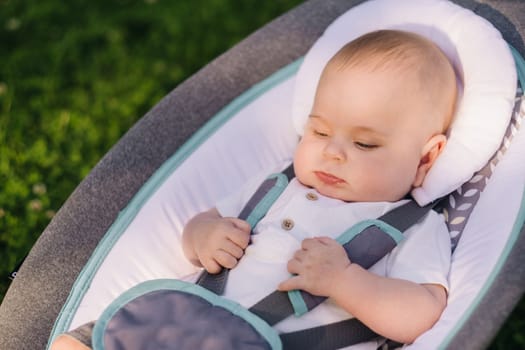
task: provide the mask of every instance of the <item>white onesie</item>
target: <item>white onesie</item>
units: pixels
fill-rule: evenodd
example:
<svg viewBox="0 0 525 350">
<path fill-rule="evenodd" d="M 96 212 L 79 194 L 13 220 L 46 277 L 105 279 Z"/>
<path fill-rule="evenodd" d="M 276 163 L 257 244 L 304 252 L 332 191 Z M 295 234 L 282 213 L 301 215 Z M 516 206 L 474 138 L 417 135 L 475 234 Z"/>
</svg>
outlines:
<svg viewBox="0 0 525 350">
<path fill-rule="evenodd" d="M 305 186 L 293 179 L 265 216 L 255 227 L 251 242 L 237 266 L 230 273 L 224 297 L 234 300 L 248 308 L 276 289 L 278 284 L 289 277 L 286 267 L 294 252 L 299 249 L 303 239 L 319 236 L 337 237 L 356 223 L 366 220 L 377 218 L 396 207 L 402 205 L 406 200 L 393 203 L 387 202 L 347 202 L 322 196 L 314 190 Z M 369 269 L 380 276 L 407 280 L 420 284 L 440 284 L 448 290 L 447 276 L 449 271 L 451 254 L 449 234 L 442 215 L 432 211 L 425 218 L 405 232 L 405 239 L 386 256 Z M 302 317 L 291 316 L 274 326 L 281 332 L 288 332 L 343 320 L 352 316 L 329 299 Z M 258 178 L 218 203 L 216 207 L 223 217 L 237 217 L 246 203 L 262 181 Z M 375 349 L 376 343 L 367 345 Z M 369 347 L 363 344 L 359 349 Z"/>
</svg>

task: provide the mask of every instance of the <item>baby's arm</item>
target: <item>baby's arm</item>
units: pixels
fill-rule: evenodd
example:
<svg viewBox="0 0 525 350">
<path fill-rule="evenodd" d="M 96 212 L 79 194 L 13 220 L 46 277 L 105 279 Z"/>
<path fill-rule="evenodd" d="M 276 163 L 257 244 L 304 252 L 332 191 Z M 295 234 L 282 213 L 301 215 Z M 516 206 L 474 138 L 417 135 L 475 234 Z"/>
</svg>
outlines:
<svg viewBox="0 0 525 350">
<path fill-rule="evenodd" d="M 446 291 L 442 286 L 429 284 L 418 284 L 405 280 L 382 277 L 372 273 L 350 262 L 344 250 L 335 240 L 325 237 L 303 240 L 302 247 L 287 264 L 289 272 L 297 275 L 280 284 L 279 289 L 285 291 L 296 289 L 304 290 L 315 295 L 325 296 L 330 298 L 377 333 L 390 339 L 404 343 L 411 343 L 421 334 L 432 327 L 439 318 L 446 305 Z"/>
<path fill-rule="evenodd" d="M 53 342 L 50 348 L 50 350 L 91 350 L 91 348 L 87 346 L 75 338 L 65 334 L 61 334 L 63 335 L 58 336 Z"/>
<path fill-rule="evenodd" d="M 246 221 L 236 218 L 222 217 L 217 210 L 214 208 L 205 212 L 198 214 L 189 221 L 184 228 L 182 240 L 182 245 L 185 255 L 194 265 L 204 267 L 209 273 L 219 273 L 222 267 L 229 268 L 233 268 L 244 253 L 250 239 L 250 226 Z"/>
</svg>

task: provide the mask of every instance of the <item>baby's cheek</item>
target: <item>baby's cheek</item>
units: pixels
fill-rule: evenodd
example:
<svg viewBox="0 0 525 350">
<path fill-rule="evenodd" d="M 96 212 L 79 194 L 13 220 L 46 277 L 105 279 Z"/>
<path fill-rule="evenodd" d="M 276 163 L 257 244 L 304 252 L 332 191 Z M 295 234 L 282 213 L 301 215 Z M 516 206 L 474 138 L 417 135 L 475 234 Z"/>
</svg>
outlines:
<svg viewBox="0 0 525 350">
<path fill-rule="evenodd" d="M 294 161 L 293 159 L 295 174 L 298 179 L 302 178 L 306 174 L 311 162 L 312 162 L 312 157 L 314 157 L 314 153 L 308 145 L 302 144 L 300 143 L 298 146 L 294 155 Z"/>
</svg>

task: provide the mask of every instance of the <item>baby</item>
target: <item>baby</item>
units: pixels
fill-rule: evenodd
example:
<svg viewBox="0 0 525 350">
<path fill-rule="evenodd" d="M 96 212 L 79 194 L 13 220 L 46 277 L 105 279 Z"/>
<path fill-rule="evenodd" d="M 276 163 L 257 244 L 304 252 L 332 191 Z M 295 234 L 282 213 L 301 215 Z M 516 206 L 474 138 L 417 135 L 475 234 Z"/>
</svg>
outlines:
<svg viewBox="0 0 525 350">
<path fill-rule="evenodd" d="M 427 173 L 445 146 L 447 130 L 455 110 L 456 84 L 454 71 L 446 57 L 433 43 L 416 34 L 391 30 L 383 30 L 364 35 L 344 46 L 329 62 L 323 70 L 317 89 L 313 106 L 294 156 L 293 163 L 296 176 L 254 230 L 250 245 L 250 226 L 236 217 L 258 184 L 252 185 L 218 203 L 216 207 L 193 217 L 185 227 L 182 240 L 184 252 L 190 261 L 212 273 L 218 273 L 223 267 L 232 269 L 224 296 L 249 307 L 277 288 L 283 291 L 299 289 L 330 299 L 300 318 L 290 317 L 275 326 L 280 331 L 287 332 L 355 317 L 382 336 L 403 343 L 411 343 L 437 321 L 446 305 L 448 287 L 447 278 L 450 261 L 450 245 L 448 232 L 442 216 L 433 211 L 406 232 L 404 241 L 368 271 L 352 263 L 341 246 L 334 239 L 348 228 L 361 221 L 375 218 L 406 202 L 405 197 L 413 188 L 421 186 Z M 68 335 L 62 335 L 55 340 L 51 349 L 86 349 L 89 344 L 85 345 Z"/>
</svg>

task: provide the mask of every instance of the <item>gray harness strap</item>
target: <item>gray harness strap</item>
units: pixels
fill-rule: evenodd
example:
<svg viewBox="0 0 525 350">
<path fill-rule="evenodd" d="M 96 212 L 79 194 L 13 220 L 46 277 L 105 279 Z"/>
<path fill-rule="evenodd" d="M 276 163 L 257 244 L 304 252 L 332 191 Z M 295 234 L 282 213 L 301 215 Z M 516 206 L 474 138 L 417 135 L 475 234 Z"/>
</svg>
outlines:
<svg viewBox="0 0 525 350">
<path fill-rule="evenodd" d="M 379 336 L 355 318 L 286 334 L 280 334 L 285 349 L 316 349 L 320 350 L 335 349 L 371 340 Z M 387 234 L 380 228 L 372 225 L 366 228 L 343 246 L 352 263 L 358 264 L 364 268 L 368 269 L 392 250 L 397 244 L 393 238 Z M 265 320 L 270 325 L 274 325 L 289 316 L 296 313 L 287 292 L 275 291 L 248 309 L 253 313 Z M 413 200 L 392 210 L 377 219 L 403 232 L 421 219 L 434 207 L 435 203 L 422 207 L 418 206 Z M 204 271 L 196 282 L 203 287 L 219 295 L 223 293 L 227 280 L 229 269 L 223 269 L 220 273 L 212 275 Z M 271 178 L 264 181 L 248 202 L 238 217 L 245 220 L 275 184 L 276 180 Z M 299 291 L 308 311 L 314 308 L 327 298 L 316 296 L 303 291 Z M 292 165 L 283 172 L 290 181 L 294 176 Z"/>
<path fill-rule="evenodd" d="M 228 279 L 229 269 L 223 268 L 218 274 L 211 274 L 204 270 L 195 283 L 213 292 L 218 295 L 222 295 Z M 276 184 L 277 180 L 276 178 L 268 178 L 259 187 L 249 200 L 239 215 L 238 218 L 246 220 L 267 194 Z M 290 177 L 293 173 L 293 169 L 291 174 L 290 172 L 291 165 L 283 172 L 290 180 Z M 262 212 L 266 213 L 272 203 L 268 203 L 268 208 Z"/>
<path fill-rule="evenodd" d="M 397 244 L 390 236 L 386 234 L 377 226 L 369 226 L 347 243 L 343 245 L 350 260 L 366 269 L 368 269 L 382 258 L 394 248 Z M 286 292 L 275 291 L 251 307 L 249 310 L 256 314 L 272 325 L 280 321 L 294 313 L 294 309 L 290 302 Z M 395 208 L 378 219 L 396 228 L 402 227 L 404 231 L 425 216 L 434 206 L 434 204 L 422 207 L 411 201 L 397 208 Z M 301 295 L 309 310 L 311 310 L 327 298 L 312 295 L 301 290 Z M 408 224 L 410 220 L 411 225 Z"/>
<path fill-rule="evenodd" d="M 379 336 L 356 318 L 353 318 L 321 326 L 279 335 L 283 345 L 283 349 L 304 349 L 315 350 L 338 349 L 348 346 L 369 341 Z"/>
<path fill-rule="evenodd" d="M 304 349 L 321 350 L 336 349 L 372 340 L 379 336 L 356 318 L 346 320 L 286 334 L 280 334 L 285 349 Z M 376 226 L 370 226 L 348 243 L 343 245 L 351 261 L 358 264 L 367 270 L 394 248 L 397 244 Z M 293 314 L 294 310 L 287 293 L 275 291 L 250 308 L 250 311 L 256 314 L 272 325 Z M 415 202 L 411 201 L 406 204 L 394 209 L 379 219 L 386 222 L 392 226 L 398 228 L 402 227 L 404 231 L 424 217 L 435 205 L 434 203 L 421 208 Z M 327 298 L 312 295 L 301 290 L 301 296 L 310 311 Z"/>
</svg>

